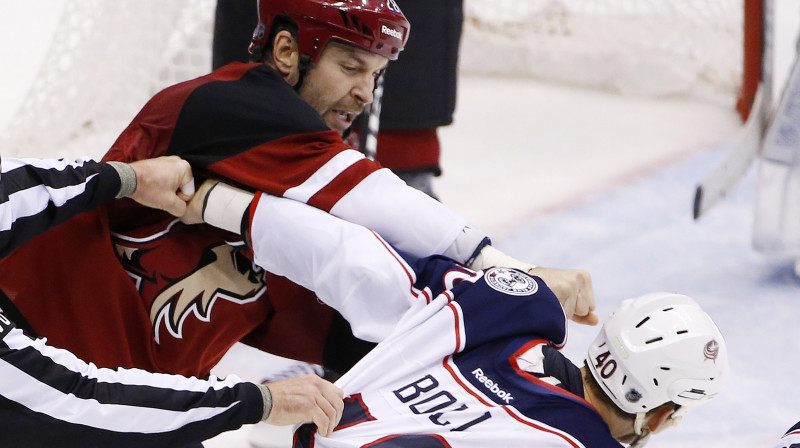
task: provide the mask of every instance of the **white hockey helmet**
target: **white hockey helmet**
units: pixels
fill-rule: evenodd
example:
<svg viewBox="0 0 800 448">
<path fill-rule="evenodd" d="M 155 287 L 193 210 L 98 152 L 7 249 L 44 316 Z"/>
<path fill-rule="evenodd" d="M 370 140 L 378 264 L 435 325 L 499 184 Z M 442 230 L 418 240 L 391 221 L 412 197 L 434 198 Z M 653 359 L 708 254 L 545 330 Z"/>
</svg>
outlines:
<svg viewBox="0 0 800 448">
<path fill-rule="evenodd" d="M 720 393 L 729 373 L 728 354 L 722 335 L 712 320 L 693 299 L 684 295 L 659 292 L 623 301 L 619 308 L 607 319 L 587 354 L 587 364 L 593 376 L 614 403 L 622 410 L 631 414 L 643 413 L 671 401 L 682 407 L 673 415 L 677 418 Z"/>
</svg>

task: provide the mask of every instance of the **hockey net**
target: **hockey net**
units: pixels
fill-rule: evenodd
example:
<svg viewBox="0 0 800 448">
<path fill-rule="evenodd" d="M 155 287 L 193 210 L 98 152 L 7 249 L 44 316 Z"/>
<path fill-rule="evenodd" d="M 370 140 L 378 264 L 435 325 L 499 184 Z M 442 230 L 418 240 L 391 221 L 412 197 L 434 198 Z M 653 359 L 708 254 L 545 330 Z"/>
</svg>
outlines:
<svg viewBox="0 0 800 448">
<path fill-rule="evenodd" d="M 476 73 L 494 76 L 519 76 L 641 95 L 688 95 L 733 103 L 742 88 L 743 0 L 464 0 L 464 29 L 460 59 L 462 73 Z M 101 156 L 149 97 L 171 84 L 209 72 L 214 0 L 62 0 L 63 8 L 44 64 L 24 102 L 1 134 L 4 155 L 68 156 L 85 154 Z"/>
<path fill-rule="evenodd" d="M 734 101 L 742 88 L 743 46 L 743 0 L 466 0 L 464 30 L 460 63 L 463 72 L 510 76 L 522 76 L 639 95 L 691 95 L 718 101 Z"/>
<path fill-rule="evenodd" d="M 169 85 L 207 73 L 211 65 L 210 52 L 215 0 L 145 0 L 123 1 L 87 0 L 64 0 L 51 5 L 62 8 L 55 29 L 43 31 L 52 36 L 45 60 L 28 93 L 2 134 L 3 156 L 101 156 L 149 98 L 159 90 Z"/>
</svg>

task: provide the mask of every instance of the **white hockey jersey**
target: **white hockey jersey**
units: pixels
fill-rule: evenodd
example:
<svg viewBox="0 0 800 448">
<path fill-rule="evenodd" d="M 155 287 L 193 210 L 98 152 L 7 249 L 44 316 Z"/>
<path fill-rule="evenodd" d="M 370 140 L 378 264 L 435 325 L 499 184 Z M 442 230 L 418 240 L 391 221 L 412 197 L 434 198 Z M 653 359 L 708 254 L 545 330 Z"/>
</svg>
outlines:
<svg viewBox="0 0 800 448">
<path fill-rule="evenodd" d="M 498 268 L 475 272 L 462 267 L 444 257 L 429 257 L 416 260 L 404 259 L 373 232 L 297 203 L 262 195 L 252 216 L 250 231 L 256 263 L 317 292 L 318 297 L 341 312 L 349 320 L 356 334 L 381 343 L 336 383 L 345 391 L 346 407 L 339 427 L 328 437 L 316 436 L 313 425 L 303 425 L 295 431 L 294 446 L 323 448 L 358 447 L 604 447 L 620 447 L 595 409 L 584 400 L 580 370 L 556 350 L 566 340 L 566 319 L 558 300 L 540 279 L 512 269 Z"/>
<path fill-rule="evenodd" d="M 800 446 L 800 421 L 788 431 L 784 435 L 778 442 L 775 446 L 775 448 L 791 448 Z"/>
</svg>

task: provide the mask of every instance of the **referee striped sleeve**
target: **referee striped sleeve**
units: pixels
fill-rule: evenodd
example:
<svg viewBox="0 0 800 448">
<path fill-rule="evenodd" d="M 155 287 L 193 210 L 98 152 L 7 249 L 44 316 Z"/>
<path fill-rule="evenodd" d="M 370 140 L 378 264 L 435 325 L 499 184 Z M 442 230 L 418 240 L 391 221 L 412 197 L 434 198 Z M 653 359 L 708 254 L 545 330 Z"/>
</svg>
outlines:
<svg viewBox="0 0 800 448">
<path fill-rule="evenodd" d="M 259 422 L 263 412 L 261 394 L 255 384 L 243 382 L 234 376 L 221 380 L 214 378 L 205 380 L 165 374 L 155 374 L 136 369 L 102 369 L 83 362 L 69 352 L 48 346 L 43 339 L 31 339 L 18 330 L 7 324 L 0 347 L 0 446 L 37 446 L 60 447 L 115 446 L 179 447 L 198 443 L 225 431 L 240 428 L 242 424 Z"/>
<path fill-rule="evenodd" d="M 4 158 L 2 162 L 2 175 L 0 175 L 0 257 L 7 255 L 10 251 L 39 233 L 80 213 L 112 200 L 120 189 L 119 175 L 110 165 L 87 159 L 81 159 L 74 161 L 47 159 L 20 159 Z"/>
</svg>

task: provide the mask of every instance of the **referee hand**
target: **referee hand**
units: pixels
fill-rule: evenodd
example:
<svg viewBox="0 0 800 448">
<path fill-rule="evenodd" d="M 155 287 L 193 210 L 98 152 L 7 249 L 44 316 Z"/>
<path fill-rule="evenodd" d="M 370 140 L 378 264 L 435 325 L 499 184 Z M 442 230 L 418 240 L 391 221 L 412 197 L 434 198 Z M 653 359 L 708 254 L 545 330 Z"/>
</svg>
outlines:
<svg viewBox="0 0 800 448">
<path fill-rule="evenodd" d="M 192 196 L 183 192 L 194 193 L 186 189 L 193 181 L 192 171 L 188 162 L 176 156 L 167 156 L 137 161 L 130 163 L 136 174 L 136 190 L 131 194 L 130 198 L 146 206 L 164 210 L 177 217 L 183 216 L 187 207 L 186 203 Z"/>
<path fill-rule="evenodd" d="M 343 408 L 343 391 L 331 383 L 315 375 L 311 374 L 303 376 L 269 383 L 264 383 L 269 387 L 272 397 L 272 410 L 265 422 L 274 425 L 289 425 L 312 421 L 317 425 L 319 435 L 326 436 L 330 435 L 341 419 Z"/>
</svg>

